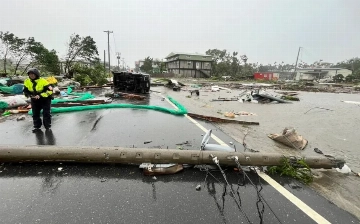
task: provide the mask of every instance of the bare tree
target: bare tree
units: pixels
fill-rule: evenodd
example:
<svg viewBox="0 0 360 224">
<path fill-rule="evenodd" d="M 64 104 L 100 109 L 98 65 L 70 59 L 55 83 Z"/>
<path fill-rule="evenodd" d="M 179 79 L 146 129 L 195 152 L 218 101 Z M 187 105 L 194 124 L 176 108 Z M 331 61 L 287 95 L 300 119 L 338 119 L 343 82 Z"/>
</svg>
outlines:
<svg viewBox="0 0 360 224">
<path fill-rule="evenodd" d="M 9 54 L 11 51 L 16 38 L 17 38 L 14 34 L 7 31 L 6 33 L 2 32 L 0 32 L 0 39 L 2 43 L 1 48 L 2 55 L 4 66 L 4 73 L 7 73 L 7 66 Z"/>
</svg>

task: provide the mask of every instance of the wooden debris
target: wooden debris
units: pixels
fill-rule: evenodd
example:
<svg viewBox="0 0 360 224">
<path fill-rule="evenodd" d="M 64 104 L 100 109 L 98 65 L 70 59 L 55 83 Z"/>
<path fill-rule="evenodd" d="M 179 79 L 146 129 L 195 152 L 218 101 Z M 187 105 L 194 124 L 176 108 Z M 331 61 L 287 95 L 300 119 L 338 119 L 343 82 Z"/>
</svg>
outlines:
<svg viewBox="0 0 360 224">
<path fill-rule="evenodd" d="M 127 93 L 121 92 L 117 92 L 113 94 L 111 94 L 111 97 L 117 98 L 121 97 L 120 98 L 132 99 L 139 100 L 143 100 L 147 97 L 146 96 L 134 94 Z"/>
<path fill-rule="evenodd" d="M 66 107 L 79 106 L 96 105 L 100 104 L 104 104 L 109 103 L 105 100 L 81 100 L 83 101 L 70 102 L 58 103 L 50 105 L 53 107 Z"/>
<path fill-rule="evenodd" d="M 259 122 L 242 121 L 238 120 L 233 120 L 220 118 L 208 116 L 196 114 L 191 113 L 187 113 L 187 115 L 193 118 L 197 119 L 204 120 L 212 122 L 225 123 L 235 123 L 247 125 L 259 125 Z"/>
</svg>

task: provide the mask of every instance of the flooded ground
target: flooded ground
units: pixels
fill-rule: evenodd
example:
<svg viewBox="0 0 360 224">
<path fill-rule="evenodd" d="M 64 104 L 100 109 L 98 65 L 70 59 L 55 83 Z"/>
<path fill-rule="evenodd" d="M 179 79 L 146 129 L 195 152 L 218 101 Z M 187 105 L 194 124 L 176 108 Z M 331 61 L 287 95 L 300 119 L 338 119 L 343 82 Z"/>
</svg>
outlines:
<svg viewBox="0 0 360 224">
<path fill-rule="evenodd" d="M 160 177 L 156 180 L 144 177 L 137 167 L 133 167 L 128 170 L 119 169 L 118 166 L 103 173 L 104 167 L 100 165 L 91 172 L 92 165 L 73 165 L 61 164 L 40 165 L 0 164 L 0 185 L 3 190 L 1 195 L 0 214 L 11 214 L 3 223 L 24 222 L 28 220 L 35 222 L 50 220 L 69 223 L 76 216 L 84 221 L 92 218 L 92 222 L 109 222 L 120 219 L 133 223 L 136 218 L 139 223 L 145 220 L 155 223 L 163 222 L 166 215 L 172 223 L 190 222 L 184 216 L 191 220 L 197 220 L 195 207 L 199 207 L 203 218 L 197 223 L 221 222 L 226 223 L 245 222 L 245 218 L 237 213 L 228 190 L 221 184 L 221 174 L 216 171 L 216 188 L 203 186 L 204 191 L 197 192 L 194 187 L 203 182 L 207 174 L 185 170 L 182 174 Z M 286 105 L 243 104 L 238 102 L 209 102 L 212 98 L 236 96 L 239 91 L 201 92 L 200 97 L 187 98 L 189 91 L 175 92 L 163 87 L 156 87 L 147 100 L 132 103 L 148 104 L 170 108 L 170 104 L 162 97 L 166 95 L 171 95 L 191 112 L 222 117 L 218 112 L 235 111 L 246 111 L 256 113 L 256 116 L 242 117 L 238 119 L 260 121 L 260 126 L 247 126 L 229 124 L 215 125 L 199 121 L 202 126 L 213 131 L 224 142 L 234 142 L 240 151 L 245 131 L 247 131 L 246 143 L 252 148 L 264 152 L 280 152 L 292 154 L 314 155 L 313 147 L 319 147 L 324 153 L 346 157 L 346 144 L 337 152 L 324 148 L 326 141 L 320 140 L 326 136 L 332 137 L 336 131 L 324 135 L 320 122 L 326 123 L 327 116 L 343 111 L 350 114 L 342 105 L 355 108 L 353 104 L 340 103 L 338 108 L 332 107 L 330 102 L 326 104 L 301 106 L 304 102 L 311 102 L 312 97 L 303 98 L 303 93 L 299 94 L 302 101 Z M 199 149 L 203 131 L 183 116 L 176 116 L 149 110 L 119 109 L 121 110 L 101 110 L 54 114 L 52 133 L 31 134 L 32 123 L 30 117 L 18 122 L 15 117 L 10 117 L 0 124 L 1 144 L 10 145 L 28 145 L 87 146 L 119 146 L 137 148 L 178 148 L 177 143 L 192 142 L 183 149 Z M 336 205 L 360 218 L 358 186 L 360 182 L 358 177 L 338 173 L 333 170 L 316 172 L 316 179 L 312 186 L 317 192 L 288 178 L 278 177 L 277 182 L 333 223 L 356 223 L 355 218 L 335 206 Z M 299 219 L 301 223 L 314 223 L 302 211 L 265 182 L 255 176 L 254 184 L 265 184 L 263 195 L 266 200 L 264 217 L 267 223 L 277 223 L 277 217 L 284 223 L 292 223 Z M 304 151 L 299 152 L 274 142 L 266 136 L 270 133 L 279 133 L 285 126 L 292 126 L 310 142 Z M 250 219 L 255 223 L 262 218 L 257 216 L 254 189 L 243 185 L 237 189 L 246 197 L 240 200 L 246 201 L 246 213 L 251 215 Z M 314 106 L 327 107 L 335 111 L 323 111 L 313 110 L 303 114 Z M 236 178 L 230 182 L 239 184 L 237 174 L 228 169 L 227 176 Z M 348 162 L 349 166 L 355 170 L 356 162 L 353 152 Z M 60 215 L 76 208 L 81 212 L 68 216 Z M 344 100 L 358 100 L 352 95 L 344 95 Z M 357 139 L 346 137 L 345 143 Z M 318 102 L 323 103 L 327 100 L 317 97 Z M 116 207 L 128 203 L 135 206 Z M 351 120 L 349 124 L 356 126 L 357 121 Z M 333 126 L 339 126 L 342 122 L 338 121 Z M 175 179 L 180 181 L 170 185 Z M 327 198 L 320 197 L 318 191 Z M 128 191 L 135 188 L 139 191 Z M 144 216 L 133 216 L 140 213 Z M 103 219 L 106 213 L 109 218 Z M 21 198 L 31 198 L 25 201 Z M 130 214 L 124 217 L 123 213 Z M 124 101 L 114 100 L 119 103 Z M 194 175 L 199 177 L 192 179 Z M 169 209 L 174 212 L 170 214 Z"/>
<path fill-rule="evenodd" d="M 343 94 L 299 92 L 300 101 L 289 104 L 264 104 L 242 103 L 235 101 L 219 101 L 211 102 L 212 99 L 237 97 L 242 90 L 237 90 L 214 92 L 207 91 L 205 88 L 200 91 L 200 97 L 192 96 L 191 98 L 185 97 L 190 95 L 188 91 L 175 92 L 169 89 L 164 89 L 164 94 L 168 94 L 174 97 L 186 107 L 190 112 L 200 114 L 225 118 L 221 113 L 233 111 L 234 112 L 244 111 L 255 113 L 257 116 L 240 116 L 235 119 L 250 121 L 256 121 L 260 122 L 260 126 L 245 126 L 237 124 L 220 124 L 216 126 L 235 139 L 239 142 L 242 142 L 246 132 L 247 134 L 245 141 L 248 147 L 264 152 L 277 152 L 286 154 L 301 155 L 320 155 L 314 152 L 314 148 L 319 148 L 323 153 L 344 158 L 348 166 L 355 172 L 360 172 L 360 165 L 359 161 L 360 157 L 359 149 L 360 141 L 358 130 L 360 123 L 360 106 L 355 104 L 349 104 L 340 101 L 360 101 L 360 95 L 356 94 Z M 357 189 L 360 184 L 360 178 L 353 175 L 346 175 L 338 173 L 334 170 L 320 172 L 317 170 L 314 172 L 317 176 L 312 186 L 319 192 L 342 208 L 349 210 L 354 214 L 360 214 L 360 194 Z M 294 127 L 298 133 L 308 140 L 308 144 L 305 149 L 301 151 L 284 146 L 271 140 L 267 135 L 273 133 L 281 133 L 285 127 Z M 316 108 L 314 107 L 320 107 L 330 109 L 333 111 Z M 268 91 L 273 94 L 273 89 Z"/>
</svg>

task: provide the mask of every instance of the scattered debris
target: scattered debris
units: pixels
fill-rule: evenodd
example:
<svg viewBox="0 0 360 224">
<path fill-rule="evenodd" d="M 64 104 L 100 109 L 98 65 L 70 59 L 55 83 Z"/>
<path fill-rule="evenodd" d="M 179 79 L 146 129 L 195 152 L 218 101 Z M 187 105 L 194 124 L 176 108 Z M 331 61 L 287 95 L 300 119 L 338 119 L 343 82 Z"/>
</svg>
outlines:
<svg viewBox="0 0 360 224">
<path fill-rule="evenodd" d="M 191 142 L 190 141 L 186 141 L 184 142 L 175 144 L 178 145 L 184 145 L 191 146 Z"/>
<path fill-rule="evenodd" d="M 187 113 L 187 115 L 193 118 L 199 119 L 201 120 L 205 120 L 211 122 L 228 123 L 233 123 L 249 125 L 259 125 L 259 122 L 244 121 L 236 120 L 225 119 L 221 118 L 208 116 L 202 115 L 191 113 Z"/>
<path fill-rule="evenodd" d="M 281 96 L 281 99 L 292 101 L 299 101 L 301 100 L 297 97 L 288 95 L 285 95 Z"/>
<path fill-rule="evenodd" d="M 277 93 L 288 96 L 295 96 L 299 94 L 298 92 L 284 91 L 275 91 L 275 93 Z"/>
<path fill-rule="evenodd" d="M 106 178 L 103 178 L 99 181 L 104 182 L 108 181 L 107 180 Z"/>
<path fill-rule="evenodd" d="M 216 92 L 222 90 L 223 90 L 231 91 L 231 89 L 223 87 L 222 87 L 215 85 L 213 86 L 211 86 L 211 90 L 212 92 Z"/>
<path fill-rule="evenodd" d="M 18 121 L 25 120 L 26 116 L 25 118 L 25 115 L 22 115 L 18 117 L 17 118 L 16 120 Z"/>
<path fill-rule="evenodd" d="M 335 169 L 339 172 L 342 173 L 347 174 L 352 172 L 350 168 L 345 164 L 344 165 L 341 169 L 337 168 Z"/>
<path fill-rule="evenodd" d="M 224 115 L 225 117 L 234 118 L 235 118 L 235 114 L 232 112 L 225 112 Z"/>
<path fill-rule="evenodd" d="M 64 87 L 63 88 L 70 86 L 75 86 L 75 88 L 79 88 L 81 86 L 80 83 L 72 80 L 63 80 L 60 82 L 58 82 L 57 86 L 60 88 Z"/>
<path fill-rule="evenodd" d="M 260 91 L 260 89 L 255 89 L 257 90 L 246 90 L 239 94 L 238 101 L 244 103 L 244 102 L 261 103 L 292 103 L 289 101 L 285 100 L 280 97 L 278 97 L 274 96 L 267 92 L 263 90 Z M 282 96 L 286 98 L 287 97 L 292 100 L 295 100 L 295 98 L 291 96 Z"/>
<path fill-rule="evenodd" d="M 218 97 L 218 99 L 213 99 L 210 101 L 237 101 L 240 99 L 236 98 L 224 98 Z"/>
<path fill-rule="evenodd" d="M 146 96 L 135 94 L 125 93 L 121 92 L 117 92 L 115 93 L 108 93 L 104 95 L 107 97 L 118 98 L 122 98 L 134 100 L 143 100 L 147 97 Z"/>
<path fill-rule="evenodd" d="M 141 164 L 140 164 L 139 168 L 144 170 L 143 171 L 144 175 L 151 176 L 157 175 L 174 174 L 182 170 L 183 170 L 183 165 L 179 164 L 157 164 L 147 163 L 143 163 Z"/>
<path fill-rule="evenodd" d="M 201 150 L 208 151 L 221 151 L 230 152 L 234 152 L 236 151 L 235 148 L 232 148 L 228 146 L 224 145 L 212 144 L 208 144 L 209 141 L 211 136 L 212 131 L 213 130 L 209 129 L 204 136 L 201 143 Z"/>
<path fill-rule="evenodd" d="M 237 112 L 233 113 L 236 115 L 243 116 L 256 116 L 256 114 L 254 113 L 243 111 L 239 111 L 241 112 Z"/>
<path fill-rule="evenodd" d="M 211 86 L 211 91 L 214 92 L 220 91 L 219 87 L 217 86 Z"/>
<path fill-rule="evenodd" d="M 316 148 L 314 148 L 314 151 L 319 154 L 323 154 L 323 153 L 320 149 Z"/>
<path fill-rule="evenodd" d="M 341 102 L 353 104 L 360 104 L 360 102 L 356 101 L 341 101 Z"/>
<path fill-rule="evenodd" d="M 255 93 L 253 94 L 252 95 L 253 99 L 257 100 L 260 103 L 269 103 L 275 101 L 279 103 L 292 103 L 290 102 L 277 97 L 275 97 L 267 93 Z"/>
<path fill-rule="evenodd" d="M 190 90 L 191 97 L 192 96 L 194 92 L 198 97 L 200 94 L 199 90 Z"/>
<path fill-rule="evenodd" d="M 196 191 L 200 191 L 201 189 L 201 185 L 200 184 L 196 186 Z"/>
<path fill-rule="evenodd" d="M 268 135 L 268 137 L 275 141 L 279 142 L 286 145 L 294 148 L 303 150 L 306 146 L 308 142 L 307 140 L 302 137 L 302 136 L 297 134 L 294 128 L 285 128 L 282 133 L 283 134 L 272 134 Z"/>
<path fill-rule="evenodd" d="M 173 89 L 173 91 L 180 91 L 183 86 L 185 86 L 185 85 L 181 83 L 174 79 L 169 79 L 167 84 L 166 86 Z"/>
<path fill-rule="evenodd" d="M 6 109 L 15 108 L 21 106 L 27 105 L 26 99 L 25 96 L 15 95 L 17 96 L 12 96 L 4 97 L 0 98 L 0 109 Z"/>
</svg>

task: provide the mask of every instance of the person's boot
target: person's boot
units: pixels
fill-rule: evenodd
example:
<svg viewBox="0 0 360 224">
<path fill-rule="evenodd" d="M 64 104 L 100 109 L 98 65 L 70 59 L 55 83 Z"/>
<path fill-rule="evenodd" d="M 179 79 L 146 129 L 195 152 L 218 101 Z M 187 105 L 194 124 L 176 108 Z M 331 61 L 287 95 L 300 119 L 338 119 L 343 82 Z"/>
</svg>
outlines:
<svg viewBox="0 0 360 224">
<path fill-rule="evenodd" d="M 32 132 L 35 133 L 41 130 L 40 128 L 33 128 Z"/>
</svg>

